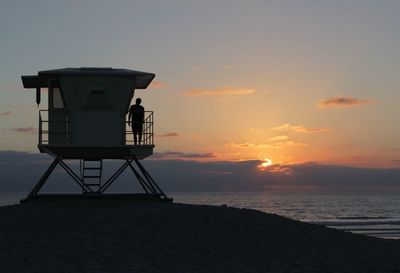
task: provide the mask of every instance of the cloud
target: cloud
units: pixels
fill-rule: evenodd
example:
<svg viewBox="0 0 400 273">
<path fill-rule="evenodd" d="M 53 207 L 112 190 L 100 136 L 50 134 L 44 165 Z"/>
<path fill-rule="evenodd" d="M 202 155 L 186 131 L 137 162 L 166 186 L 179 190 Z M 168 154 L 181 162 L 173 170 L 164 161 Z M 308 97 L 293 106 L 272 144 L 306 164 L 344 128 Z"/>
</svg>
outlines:
<svg viewBox="0 0 400 273">
<path fill-rule="evenodd" d="M 307 146 L 308 144 L 291 140 L 288 138 L 283 138 L 283 136 L 278 136 L 280 137 L 275 139 L 271 137 L 270 142 L 272 138 L 272 143 L 264 144 L 256 144 L 247 142 L 245 143 L 236 143 L 232 142 L 224 144 L 224 148 L 229 149 L 250 149 L 271 148 L 278 148 L 286 146 Z"/>
<path fill-rule="evenodd" d="M 199 159 L 215 158 L 215 155 L 212 153 L 186 153 L 174 151 L 165 151 L 167 152 L 157 153 L 153 153 L 155 154 L 151 157 L 154 159 L 179 159 L 183 160 L 190 159 L 192 160 Z"/>
<path fill-rule="evenodd" d="M 376 100 L 370 99 L 368 99 L 354 98 L 350 96 L 334 96 L 334 97 L 323 100 L 322 100 L 318 103 L 318 107 L 321 109 L 334 108 L 346 108 L 357 107 L 376 103 Z"/>
<path fill-rule="evenodd" d="M 280 141 L 270 144 L 271 147 L 277 148 L 287 146 L 308 146 L 308 144 L 306 143 L 300 142 L 296 142 L 292 140 L 289 140 L 285 141 Z"/>
<path fill-rule="evenodd" d="M 239 143 L 239 144 L 232 142 L 228 143 L 227 143 L 223 146 L 226 148 L 243 148 L 254 147 L 254 144 L 248 143 Z"/>
<path fill-rule="evenodd" d="M 392 152 L 396 152 L 400 150 L 399 149 L 394 147 L 382 147 L 381 149 L 384 151 Z"/>
<path fill-rule="evenodd" d="M 283 165 L 284 164 L 274 164 L 265 168 L 263 168 L 263 171 L 269 171 L 271 173 L 280 174 L 291 175 L 293 174 L 292 171 L 291 167 Z"/>
<path fill-rule="evenodd" d="M 171 133 L 160 134 L 162 135 L 156 135 L 156 137 L 178 137 L 179 135 L 180 134 L 173 132 L 169 132 Z"/>
<path fill-rule="evenodd" d="M 283 131 L 290 131 L 298 133 L 307 133 L 324 132 L 331 131 L 331 129 L 327 128 L 318 128 L 306 127 L 302 125 L 292 125 L 288 123 L 275 127 L 271 128 L 272 130 Z"/>
<path fill-rule="evenodd" d="M 228 70 L 232 68 L 232 65 L 226 64 L 224 64 L 223 67 L 224 70 Z"/>
<path fill-rule="evenodd" d="M 224 147 L 228 149 L 245 148 L 266 148 L 271 146 L 267 144 L 255 144 L 247 142 L 245 143 L 238 143 L 230 142 L 225 144 Z"/>
<path fill-rule="evenodd" d="M 0 116 L 7 116 L 11 115 L 12 111 L 7 111 L 3 112 L 0 112 Z"/>
<path fill-rule="evenodd" d="M 307 146 L 308 144 L 300 142 L 296 142 L 290 139 L 288 136 L 284 135 L 281 135 L 277 136 L 269 138 L 269 140 L 273 143 L 269 145 L 272 147 L 276 147 L 293 146 Z"/>
<path fill-rule="evenodd" d="M 248 88 L 237 88 L 229 86 L 224 86 L 224 87 L 212 89 L 192 89 L 185 92 L 186 95 L 193 96 L 226 96 L 224 95 L 236 96 L 249 95 L 254 93 L 256 89 Z"/>
<path fill-rule="evenodd" d="M 163 82 L 157 81 L 152 81 L 150 84 L 149 88 L 156 89 L 162 89 L 168 87 L 168 84 Z"/>
<path fill-rule="evenodd" d="M 257 167 L 263 162 L 259 160 L 235 161 L 205 161 L 164 159 L 142 160 L 141 162 L 166 193 L 179 191 L 194 192 L 262 191 L 279 190 L 290 192 L 302 189 L 326 192 L 341 192 L 345 191 L 360 192 L 400 192 L 400 169 L 360 168 L 336 165 L 328 165 L 311 162 L 299 164 L 275 164 L 261 172 Z M 52 159 L 49 155 L 12 151 L 0 151 L 0 171 L 2 178 L 0 185 L 0 191 L 19 192 L 29 192 L 50 164 Z M 44 188 L 44 192 L 77 191 L 81 190 L 61 168 L 57 167 L 55 172 L 50 176 L 49 181 Z M 130 190 L 136 176 L 128 169 L 116 181 L 110 189 L 115 192 L 126 192 Z M 118 169 L 124 162 L 117 160 L 105 160 L 103 177 L 107 179 L 112 175 L 112 171 Z M 72 169 L 79 171 L 79 160 L 66 161 Z M 178 156 L 185 154 L 178 152 L 166 152 Z M 211 156 L 207 153 L 196 155 Z"/>
<path fill-rule="evenodd" d="M 279 135 L 281 136 L 277 136 L 269 138 L 270 141 L 275 142 L 284 142 L 289 140 L 289 137 L 284 135 Z"/>
<path fill-rule="evenodd" d="M 290 139 L 289 137 L 284 135 L 279 135 L 281 136 L 277 136 L 269 138 L 270 141 L 274 143 L 270 144 L 271 147 L 275 147 L 292 146 L 307 146 L 308 144 L 300 142 L 296 142 Z"/>
<path fill-rule="evenodd" d="M 38 132 L 37 128 L 31 127 L 22 127 L 18 128 L 12 128 L 9 130 L 20 133 L 24 133 L 37 134 Z"/>
</svg>

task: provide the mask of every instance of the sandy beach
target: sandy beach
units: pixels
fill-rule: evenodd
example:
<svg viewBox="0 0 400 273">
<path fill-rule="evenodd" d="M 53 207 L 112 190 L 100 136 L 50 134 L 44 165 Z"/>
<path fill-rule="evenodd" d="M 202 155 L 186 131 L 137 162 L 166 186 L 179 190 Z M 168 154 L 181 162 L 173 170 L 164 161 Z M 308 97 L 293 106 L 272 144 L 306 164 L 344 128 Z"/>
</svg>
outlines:
<svg viewBox="0 0 400 273">
<path fill-rule="evenodd" d="M 282 217 L 253 210 L 222 207 L 191 205 L 162 202 L 99 200 L 68 202 L 62 201 L 27 203 L 19 205 L 0 207 L 0 272 L 211 272 L 376 272 L 400 272 L 400 241 L 380 239 L 352 234 L 315 225 L 299 222 Z"/>
</svg>

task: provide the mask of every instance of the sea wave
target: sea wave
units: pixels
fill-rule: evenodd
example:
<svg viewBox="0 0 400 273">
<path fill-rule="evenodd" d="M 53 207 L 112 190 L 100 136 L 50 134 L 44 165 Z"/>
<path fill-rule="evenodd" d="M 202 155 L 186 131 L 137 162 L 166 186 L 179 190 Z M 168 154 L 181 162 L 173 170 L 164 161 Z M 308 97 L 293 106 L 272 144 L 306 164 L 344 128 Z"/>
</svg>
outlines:
<svg viewBox="0 0 400 273">
<path fill-rule="evenodd" d="M 337 216 L 336 219 L 345 220 L 367 220 L 384 219 L 389 219 L 393 217 L 381 216 Z"/>
<path fill-rule="evenodd" d="M 317 220 L 318 221 L 310 221 L 310 223 L 327 226 L 333 226 L 337 227 L 342 226 L 361 226 L 382 225 L 399 225 L 400 227 L 400 219 L 384 219 L 380 220 L 365 220 L 367 221 L 361 220 L 351 220 L 333 221 L 335 220 L 329 221 L 330 220 L 326 221 L 325 220 L 321 221 Z"/>
</svg>

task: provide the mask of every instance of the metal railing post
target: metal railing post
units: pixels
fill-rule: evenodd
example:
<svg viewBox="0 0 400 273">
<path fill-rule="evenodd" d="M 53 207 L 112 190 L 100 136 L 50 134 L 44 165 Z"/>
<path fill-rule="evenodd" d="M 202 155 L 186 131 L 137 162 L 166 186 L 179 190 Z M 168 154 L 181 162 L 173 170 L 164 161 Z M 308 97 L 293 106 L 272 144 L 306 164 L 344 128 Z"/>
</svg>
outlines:
<svg viewBox="0 0 400 273">
<path fill-rule="evenodd" d="M 154 118 L 153 111 L 145 111 L 145 117 L 143 125 L 142 137 L 142 141 L 141 145 L 154 145 Z M 124 126 L 125 124 L 125 145 L 132 145 L 134 136 L 129 126 L 127 126 L 128 122 L 125 118 Z M 132 135 L 132 140 L 127 136 Z"/>
<path fill-rule="evenodd" d="M 41 110 L 40 109 L 39 114 L 38 139 L 39 143 L 40 144 L 49 144 L 50 132 L 50 123 L 52 123 L 52 124 L 56 123 L 60 124 L 61 123 L 65 125 L 62 129 L 63 130 L 56 130 L 51 132 L 54 134 L 61 134 L 66 136 L 66 142 L 65 144 L 69 145 L 71 141 L 71 132 L 69 123 L 70 123 L 68 112 L 69 111 L 64 111 L 65 113 L 65 119 L 59 120 L 53 120 L 50 122 L 49 117 L 49 112 L 52 110 Z M 42 116 L 45 111 L 47 114 L 47 119 L 43 118 Z M 43 127 L 46 122 L 47 124 L 47 130 L 43 128 Z M 43 138 L 46 133 L 47 135 L 47 139 Z"/>
<path fill-rule="evenodd" d="M 151 116 L 151 142 L 153 143 L 151 143 L 153 146 L 154 142 L 154 132 L 153 134 L 154 126 L 154 114 L 152 111 Z"/>
<path fill-rule="evenodd" d="M 42 144 L 42 122 L 41 115 L 41 111 L 39 111 L 39 124 L 38 128 L 39 126 L 38 135 L 39 139 L 38 140 L 39 144 Z"/>
</svg>

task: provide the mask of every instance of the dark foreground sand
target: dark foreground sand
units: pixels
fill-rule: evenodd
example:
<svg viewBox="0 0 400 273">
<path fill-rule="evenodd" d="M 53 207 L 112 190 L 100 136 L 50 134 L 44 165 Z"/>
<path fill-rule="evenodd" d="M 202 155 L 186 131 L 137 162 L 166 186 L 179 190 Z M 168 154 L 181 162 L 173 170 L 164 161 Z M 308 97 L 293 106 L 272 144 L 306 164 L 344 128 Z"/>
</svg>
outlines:
<svg viewBox="0 0 400 273">
<path fill-rule="evenodd" d="M 241 272 L 302 272 L 306 273 L 317 272 L 400 272 L 400 241 L 386 240 L 361 236 L 291 220 L 278 216 L 250 210 L 222 207 L 188 205 L 157 202 L 101 201 L 94 201 L 90 201 L 30 203 L 0 208 L 0 272 L 144 272 Z"/>
</svg>

